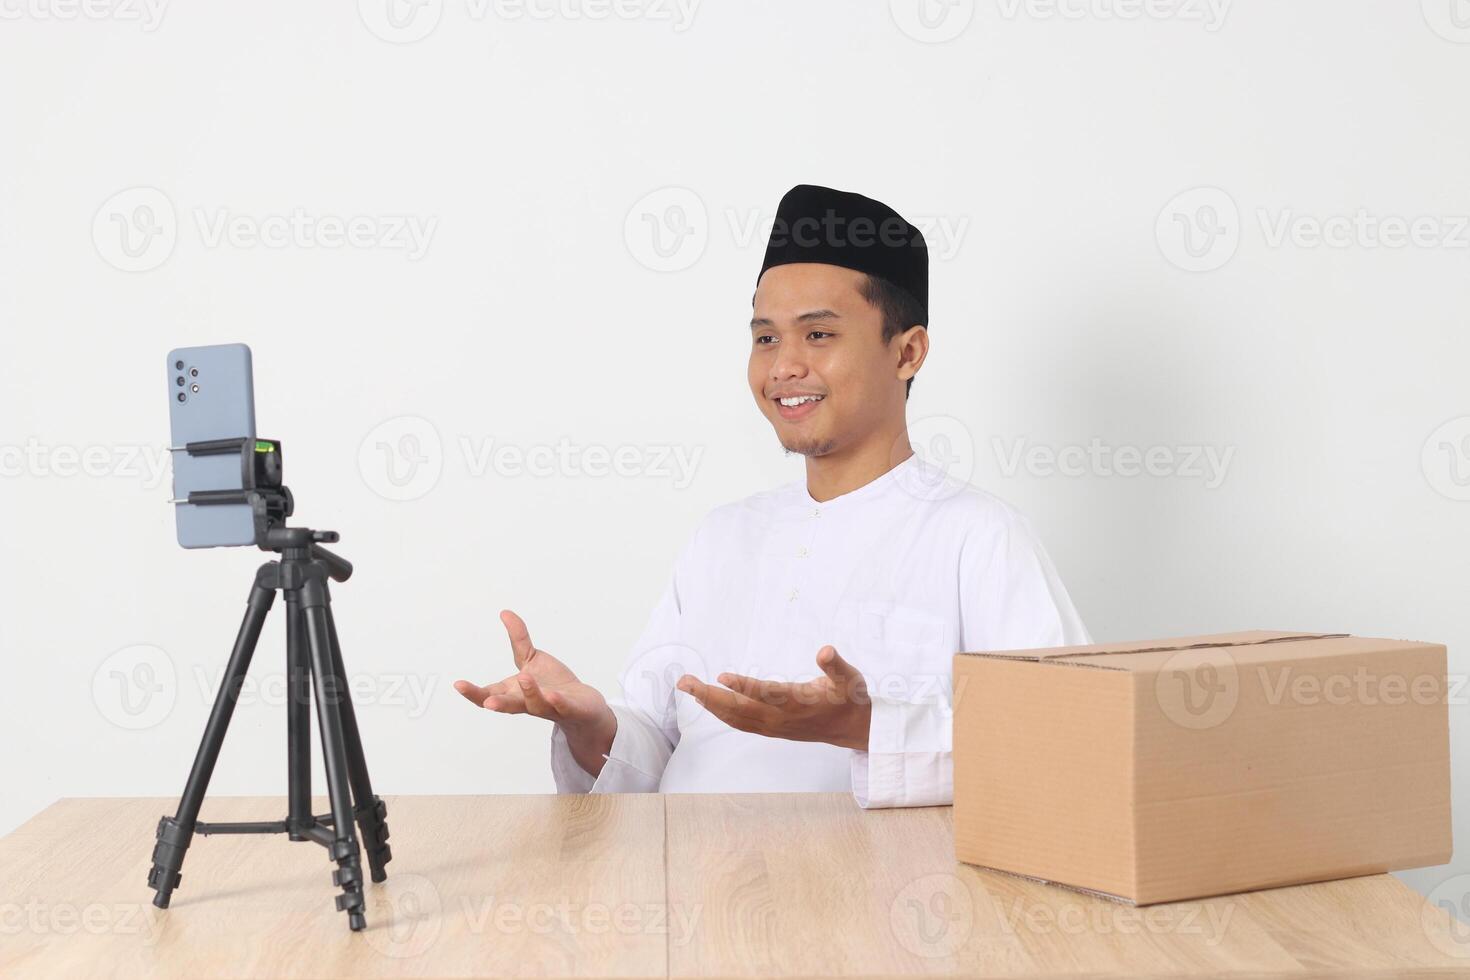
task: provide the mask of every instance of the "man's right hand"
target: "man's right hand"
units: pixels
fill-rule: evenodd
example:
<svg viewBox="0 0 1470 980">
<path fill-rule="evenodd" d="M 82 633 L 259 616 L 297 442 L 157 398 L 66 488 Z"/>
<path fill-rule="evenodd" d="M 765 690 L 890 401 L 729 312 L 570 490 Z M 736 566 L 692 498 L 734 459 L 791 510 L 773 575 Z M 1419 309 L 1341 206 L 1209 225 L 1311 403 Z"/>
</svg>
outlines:
<svg viewBox="0 0 1470 980">
<path fill-rule="evenodd" d="M 502 680 L 482 687 L 465 680 L 457 680 L 454 686 L 466 699 L 486 709 L 507 714 L 525 713 L 553 721 L 563 729 L 574 759 L 589 774 L 598 775 L 611 748 L 617 727 L 616 717 L 600 692 L 581 682 L 567 666 L 546 652 L 535 648 L 523 620 L 513 612 L 504 609 L 499 616 L 508 633 L 517 672 Z"/>
</svg>

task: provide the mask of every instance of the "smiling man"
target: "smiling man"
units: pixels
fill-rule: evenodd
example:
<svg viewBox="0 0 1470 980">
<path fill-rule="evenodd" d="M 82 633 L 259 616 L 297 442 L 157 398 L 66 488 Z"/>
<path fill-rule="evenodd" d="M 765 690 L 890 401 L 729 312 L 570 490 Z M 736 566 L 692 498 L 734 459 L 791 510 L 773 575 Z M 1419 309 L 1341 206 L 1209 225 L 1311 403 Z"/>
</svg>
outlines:
<svg viewBox="0 0 1470 980">
<path fill-rule="evenodd" d="M 473 703 L 495 712 L 531 714 L 554 722 L 550 761 L 561 792 L 650 792 L 848 791 L 865 807 L 942 804 L 952 801 L 950 658 L 958 651 L 1031 648 L 1090 642 L 1048 558 L 1023 517 L 1004 502 L 956 481 L 912 452 L 905 412 L 909 387 L 928 355 L 928 254 L 922 234 L 888 206 L 856 194 L 801 184 L 782 198 L 754 295 L 748 375 L 752 394 L 786 451 L 805 456 L 805 479 L 712 511 L 688 542 L 623 674 L 623 703 L 611 704 L 558 659 L 534 646 L 522 619 L 503 611 L 517 673 L 485 687 L 458 680 L 455 688 Z"/>
</svg>

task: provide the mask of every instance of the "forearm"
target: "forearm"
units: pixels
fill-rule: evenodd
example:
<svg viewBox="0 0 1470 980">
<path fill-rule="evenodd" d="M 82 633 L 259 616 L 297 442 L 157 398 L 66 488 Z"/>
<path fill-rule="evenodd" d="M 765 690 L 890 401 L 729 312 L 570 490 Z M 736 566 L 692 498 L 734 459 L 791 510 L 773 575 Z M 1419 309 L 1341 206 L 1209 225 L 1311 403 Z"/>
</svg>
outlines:
<svg viewBox="0 0 1470 980">
<path fill-rule="evenodd" d="M 655 792 L 659 789 L 662 774 L 674 747 L 671 738 L 639 710 L 617 703 L 610 706 L 614 719 L 614 730 L 610 746 L 596 757 L 595 767 L 576 760 L 572 752 L 569 734 L 562 725 L 554 726 L 551 743 L 551 765 L 558 793 Z"/>
<path fill-rule="evenodd" d="M 593 721 L 575 726 L 562 725 L 568 749 L 573 759 L 582 770 L 594 777 L 600 775 L 616 738 L 618 726 L 616 715 L 610 708 L 604 707 L 602 714 Z"/>
</svg>

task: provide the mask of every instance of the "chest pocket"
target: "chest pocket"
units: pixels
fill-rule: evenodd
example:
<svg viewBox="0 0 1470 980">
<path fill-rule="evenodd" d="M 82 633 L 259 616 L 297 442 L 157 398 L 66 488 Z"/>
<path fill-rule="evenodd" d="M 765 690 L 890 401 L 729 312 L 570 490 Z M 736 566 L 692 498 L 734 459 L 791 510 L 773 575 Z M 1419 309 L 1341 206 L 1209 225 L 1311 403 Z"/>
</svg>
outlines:
<svg viewBox="0 0 1470 980">
<path fill-rule="evenodd" d="M 907 667 L 926 669 L 934 667 L 936 660 L 945 664 L 953 653 L 950 626 L 942 617 L 923 610 L 886 601 L 864 601 L 857 605 L 857 626 L 859 655 L 866 661 L 894 668 Z"/>
</svg>

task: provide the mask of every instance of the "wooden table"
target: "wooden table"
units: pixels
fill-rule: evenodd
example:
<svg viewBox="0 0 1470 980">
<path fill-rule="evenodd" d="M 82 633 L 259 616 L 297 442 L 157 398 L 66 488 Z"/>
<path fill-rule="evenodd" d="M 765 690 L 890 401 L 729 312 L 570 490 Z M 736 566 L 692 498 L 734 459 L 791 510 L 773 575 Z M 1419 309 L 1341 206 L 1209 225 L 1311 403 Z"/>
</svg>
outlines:
<svg viewBox="0 0 1470 980">
<path fill-rule="evenodd" d="M 170 910 L 156 911 L 145 883 L 156 821 L 174 802 L 158 799 L 66 799 L 0 841 L 0 977 L 525 976 L 693 977 L 966 975 L 1025 976 L 1470 976 L 1470 934 L 1397 880 L 1384 875 L 1138 909 L 954 862 L 949 807 L 862 812 L 846 794 L 728 795 L 390 797 L 393 855 L 388 883 L 368 887 L 368 930 L 354 935 L 332 905 L 331 866 L 319 846 L 274 836 L 196 837 Z M 210 798 L 206 819 L 275 819 L 285 812 L 281 799 Z"/>
</svg>

